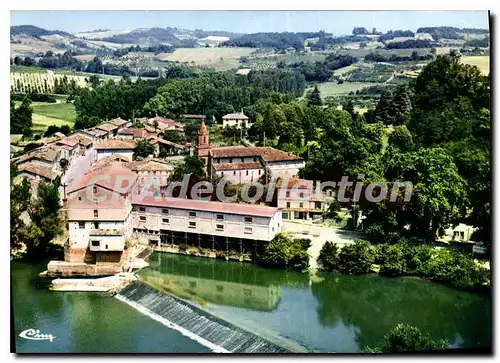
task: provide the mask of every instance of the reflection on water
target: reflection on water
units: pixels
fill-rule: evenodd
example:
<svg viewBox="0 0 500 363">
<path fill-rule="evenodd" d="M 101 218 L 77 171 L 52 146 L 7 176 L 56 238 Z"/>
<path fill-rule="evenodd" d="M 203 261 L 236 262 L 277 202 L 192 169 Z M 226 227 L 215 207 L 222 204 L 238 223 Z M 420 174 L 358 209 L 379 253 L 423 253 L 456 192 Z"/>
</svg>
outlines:
<svg viewBox="0 0 500 363">
<path fill-rule="evenodd" d="M 149 259 L 150 268 L 141 271 L 141 278 L 161 284 L 165 289 L 203 304 L 207 310 L 250 330 L 273 332 L 318 351 L 355 352 L 368 345 L 376 346 L 397 323 L 404 322 L 417 326 L 436 339 L 444 338 L 457 347 L 489 346 L 491 338 L 491 297 L 453 289 L 416 278 L 384 278 L 377 275 L 354 276 L 335 274 L 325 274 L 310 281 L 309 275 L 261 268 L 251 264 L 155 253 Z"/>
</svg>

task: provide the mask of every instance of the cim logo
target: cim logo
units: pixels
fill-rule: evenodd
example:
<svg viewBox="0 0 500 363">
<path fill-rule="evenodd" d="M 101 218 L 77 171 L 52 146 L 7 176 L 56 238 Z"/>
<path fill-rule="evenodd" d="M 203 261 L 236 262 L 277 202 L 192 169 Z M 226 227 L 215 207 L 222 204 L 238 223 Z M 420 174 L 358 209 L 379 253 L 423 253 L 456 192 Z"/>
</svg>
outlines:
<svg viewBox="0 0 500 363">
<path fill-rule="evenodd" d="M 40 330 L 32 329 L 28 329 L 23 331 L 18 335 L 21 337 L 25 339 L 32 340 L 49 340 L 51 343 L 56 337 L 50 334 L 42 334 L 41 335 Z"/>
</svg>

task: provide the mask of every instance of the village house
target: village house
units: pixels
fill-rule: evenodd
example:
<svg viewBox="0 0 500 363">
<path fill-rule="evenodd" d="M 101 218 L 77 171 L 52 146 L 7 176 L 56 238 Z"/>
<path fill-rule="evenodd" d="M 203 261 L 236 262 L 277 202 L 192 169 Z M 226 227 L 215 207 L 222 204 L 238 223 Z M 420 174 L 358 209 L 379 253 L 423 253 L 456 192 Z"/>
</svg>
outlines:
<svg viewBox="0 0 500 363">
<path fill-rule="evenodd" d="M 199 133 L 196 154 L 204 163 L 206 167 L 207 173 L 212 175 L 222 177 L 231 182 L 239 184 L 250 182 L 255 182 L 269 170 L 269 178 L 290 178 L 298 175 L 299 169 L 305 167 L 305 162 L 302 158 L 286 152 L 270 147 L 253 147 L 237 146 L 213 148 L 209 141 L 209 132 L 204 122 L 202 122 Z"/>
<path fill-rule="evenodd" d="M 245 115 L 244 115 L 242 111 L 241 113 L 233 113 L 225 115 L 222 117 L 223 125 L 224 128 L 229 126 L 230 127 L 236 126 L 236 128 L 249 128 L 253 125 L 249 121 L 249 117 Z"/>
<path fill-rule="evenodd" d="M 94 128 L 87 129 L 86 132 L 90 134 L 94 139 L 95 140 L 104 140 L 109 138 L 109 134 L 107 131 L 100 129 L 96 127 L 92 127 Z"/>
<path fill-rule="evenodd" d="M 147 123 L 154 128 L 156 122 L 157 125 L 155 131 L 164 132 L 168 130 L 178 131 L 179 132 L 183 132 L 184 130 L 185 125 L 184 124 L 171 119 L 167 119 L 163 117 L 157 116 L 149 119 L 148 118 Z"/>
<path fill-rule="evenodd" d="M 31 163 L 45 168 L 49 170 L 57 171 L 60 170 L 59 162 L 61 158 L 62 150 L 61 148 L 55 145 L 46 145 L 31 151 L 19 157 L 12 159 L 15 164 L 19 167 L 26 163 Z"/>
<path fill-rule="evenodd" d="M 109 123 L 111 123 L 119 128 L 126 128 L 131 126 L 133 122 L 125 120 L 119 117 L 115 119 L 109 121 Z"/>
<path fill-rule="evenodd" d="M 61 172 L 53 170 L 47 167 L 37 164 L 30 162 L 22 164 L 17 168 L 19 172 L 18 176 L 32 180 L 40 181 L 41 180 L 49 181 L 53 181 L 59 176 L 61 176 Z"/>
<path fill-rule="evenodd" d="M 74 130 L 71 134 L 72 137 L 79 136 L 84 137 L 90 139 L 93 143 L 93 141 L 97 140 L 97 138 L 95 134 L 89 131 L 91 130 L 89 129 L 85 130 Z"/>
<path fill-rule="evenodd" d="M 185 145 L 178 144 L 164 139 L 160 137 L 150 137 L 148 139 L 149 143 L 153 145 L 155 149 L 155 156 L 157 156 L 163 151 L 167 155 L 173 156 L 174 155 L 180 155 L 184 153 L 186 149 Z"/>
<path fill-rule="evenodd" d="M 143 184 L 148 182 L 152 178 L 156 178 L 156 182 L 160 187 L 167 186 L 168 182 L 168 178 L 173 170 L 174 166 L 171 164 L 162 160 L 151 158 L 144 158 L 146 159 L 126 163 L 125 166 L 134 172 L 138 174 L 139 184 Z"/>
<path fill-rule="evenodd" d="M 117 131 L 117 138 L 139 140 L 146 139 L 148 135 L 148 132 L 143 128 L 122 128 Z"/>
<path fill-rule="evenodd" d="M 103 158 L 109 156 L 113 154 L 118 154 L 126 158 L 131 161 L 132 159 L 136 143 L 134 140 L 120 139 L 113 139 L 109 140 L 105 140 L 101 141 L 95 143 L 94 147 L 96 151 L 96 162 Z"/>
<path fill-rule="evenodd" d="M 112 138 L 117 135 L 116 134 L 119 127 L 114 124 L 110 122 L 104 122 L 106 123 L 102 123 L 96 126 L 97 129 L 102 130 L 108 133 L 108 138 Z"/>
<path fill-rule="evenodd" d="M 279 178 L 276 183 L 276 205 L 282 212 L 282 218 L 285 220 L 301 219 L 305 220 L 321 218 L 332 200 L 332 190 L 319 191 L 319 186 L 313 181 L 293 177 L 288 179 Z"/>
</svg>

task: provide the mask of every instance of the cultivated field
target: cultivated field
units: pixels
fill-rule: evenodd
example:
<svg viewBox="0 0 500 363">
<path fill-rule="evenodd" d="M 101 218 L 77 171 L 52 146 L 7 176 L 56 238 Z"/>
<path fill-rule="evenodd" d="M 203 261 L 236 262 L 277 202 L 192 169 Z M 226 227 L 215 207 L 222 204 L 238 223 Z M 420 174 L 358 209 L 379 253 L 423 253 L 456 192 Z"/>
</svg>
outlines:
<svg viewBox="0 0 500 363">
<path fill-rule="evenodd" d="M 73 126 L 76 118 L 76 113 L 74 105 L 71 103 L 60 102 L 62 103 L 32 103 L 33 115 L 32 114 L 33 128 L 36 131 L 44 131 L 48 126 L 53 125 L 60 126 L 64 125 Z"/>
<path fill-rule="evenodd" d="M 26 93 L 30 90 L 33 90 L 39 93 L 44 93 L 46 92 L 51 93 L 54 89 L 56 79 L 60 82 L 65 77 L 67 78 L 68 82 L 75 81 L 77 86 L 83 87 L 87 87 L 87 84 L 85 80 L 86 76 L 56 73 L 48 70 L 37 69 L 35 70 L 24 72 L 11 72 L 10 75 L 11 92 L 18 93 Z"/>
<path fill-rule="evenodd" d="M 371 86 L 377 85 L 377 83 L 348 83 L 346 82 L 341 84 L 337 84 L 337 82 L 325 82 L 318 84 L 318 88 L 320 92 L 323 99 L 330 96 L 337 96 L 347 94 L 352 91 L 352 92 L 356 92 L 358 90 Z M 305 92 L 312 90 L 314 88 L 308 88 Z"/>
<path fill-rule="evenodd" d="M 126 34 L 131 32 L 133 30 L 107 30 L 109 31 L 98 32 L 94 32 L 78 33 L 74 35 L 77 37 L 88 39 L 99 39 L 109 37 L 116 35 Z"/>
<path fill-rule="evenodd" d="M 459 59 L 465 64 L 468 64 L 473 65 L 478 67 L 482 74 L 487 75 L 490 73 L 490 57 L 488 56 L 464 56 Z"/>
<path fill-rule="evenodd" d="M 239 58 L 243 56 L 251 56 L 249 55 L 257 49 L 253 48 L 178 48 L 172 53 L 162 53 L 157 56 L 157 59 L 165 61 L 170 61 L 212 67 L 218 70 L 225 70 L 239 67 Z"/>
</svg>

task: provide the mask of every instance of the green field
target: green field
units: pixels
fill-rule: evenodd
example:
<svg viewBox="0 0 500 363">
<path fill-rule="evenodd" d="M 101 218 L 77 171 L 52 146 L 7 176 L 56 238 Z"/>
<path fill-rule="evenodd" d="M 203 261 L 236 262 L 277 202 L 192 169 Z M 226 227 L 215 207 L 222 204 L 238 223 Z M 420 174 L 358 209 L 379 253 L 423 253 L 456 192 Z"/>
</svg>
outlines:
<svg viewBox="0 0 500 363">
<path fill-rule="evenodd" d="M 72 127 L 76 119 L 76 112 L 73 104 L 64 102 L 60 103 L 32 103 L 33 115 L 32 117 L 33 121 L 33 130 L 38 131 L 44 131 L 49 125 L 54 125 L 58 126 L 67 125 Z"/>
<path fill-rule="evenodd" d="M 377 85 L 377 83 L 348 83 L 346 82 L 341 84 L 337 84 L 337 82 L 325 82 L 318 84 L 318 88 L 320 92 L 323 99 L 330 96 L 337 96 L 347 94 L 352 91 L 353 92 L 371 86 Z M 305 90 L 306 93 L 314 88 L 309 88 Z"/>
</svg>

